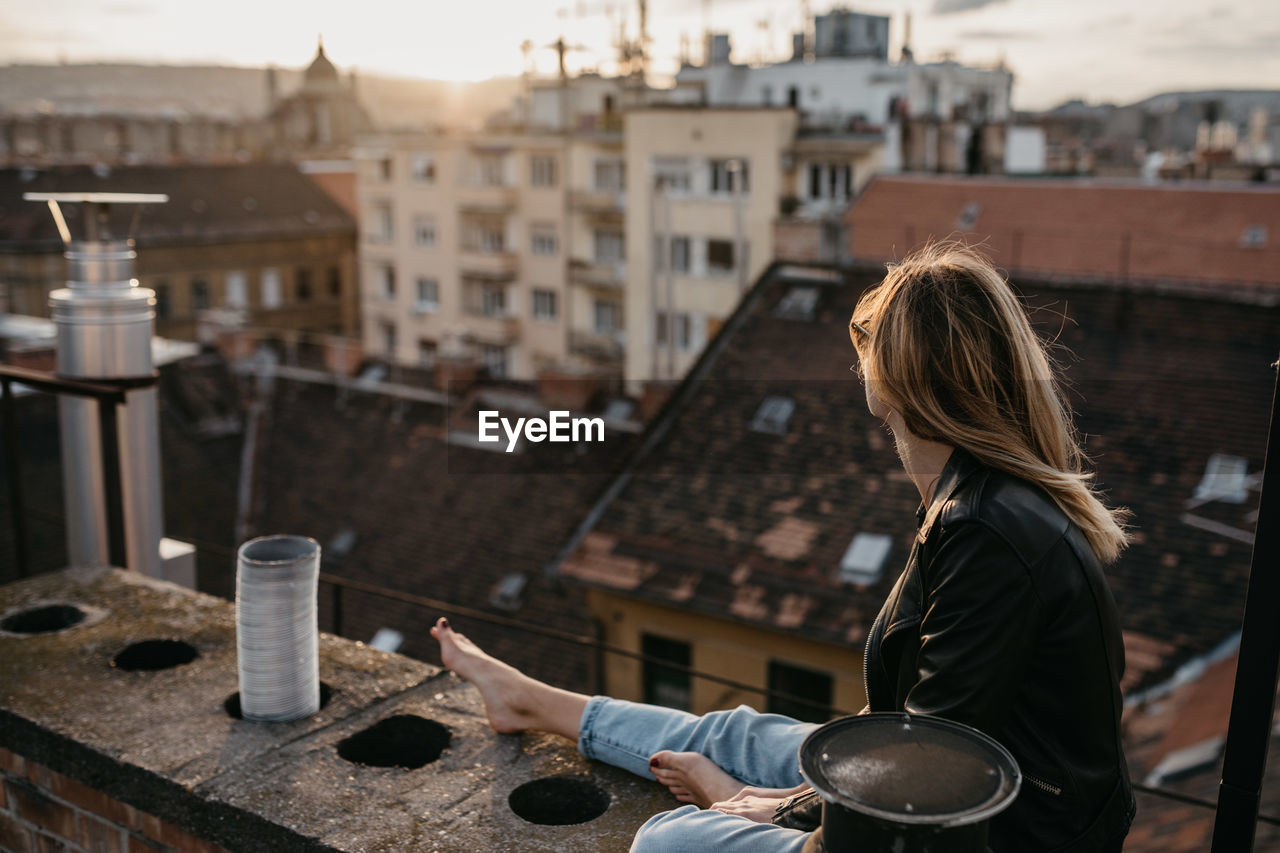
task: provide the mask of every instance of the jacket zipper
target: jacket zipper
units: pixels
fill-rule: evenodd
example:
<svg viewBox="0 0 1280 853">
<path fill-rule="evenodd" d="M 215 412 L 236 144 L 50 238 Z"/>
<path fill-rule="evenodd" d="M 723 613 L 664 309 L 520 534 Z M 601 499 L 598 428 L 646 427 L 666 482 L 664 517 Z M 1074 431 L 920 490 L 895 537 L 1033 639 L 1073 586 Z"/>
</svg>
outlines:
<svg viewBox="0 0 1280 853">
<path fill-rule="evenodd" d="M 871 643 L 883 612 L 878 612 L 868 633 L 868 636 L 864 648 L 864 692 L 866 697 L 868 709 L 870 706 L 869 673 L 869 666 Z"/>
<path fill-rule="evenodd" d="M 1061 796 L 1063 788 L 1052 785 L 1028 774 L 1024 772 L 1023 778 L 1037 788 L 1054 796 Z"/>
</svg>

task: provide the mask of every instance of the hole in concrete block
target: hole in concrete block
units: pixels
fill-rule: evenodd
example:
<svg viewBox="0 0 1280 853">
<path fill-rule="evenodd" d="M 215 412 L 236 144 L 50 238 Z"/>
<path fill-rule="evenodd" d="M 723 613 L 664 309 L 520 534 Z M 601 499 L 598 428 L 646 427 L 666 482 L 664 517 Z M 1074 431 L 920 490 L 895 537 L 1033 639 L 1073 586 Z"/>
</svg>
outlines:
<svg viewBox="0 0 1280 853">
<path fill-rule="evenodd" d="M 396 715 L 387 718 L 341 741 L 337 746 L 338 754 L 347 761 L 370 766 L 416 769 L 436 760 L 451 741 L 451 732 L 447 727 L 428 719 L 414 715 Z"/>
<path fill-rule="evenodd" d="M 84 620 L 86 614 L 76 606 L 64 604 L 54 604 L 19 611 L 6 617 L 0 623 L 0 629 L 15 634 L 38 634 L 55 632 L 74 626 Z"/>
<path fill-rule="evenodd" d="M 509 795 L 508 802 L 513 812 L 525 820 L 539 825 L 568 825 L 585 823 L 602 815 L 609 807 L 611 799 L 608 793 L 588 778 L 575 776 L 553 776 L 528 782 L 518 787 Z"/>
<path fill-rule="evenodd" d="M 243 715 L 240 700 L 240 693 L 237 691 L 230 696 L 224 701 L 223 706 L 226 714 L 234 719 L 243 719 Z M 320 708 L 323 709 L 328 703 L 331 697 L 335 691 L 326 683 L 320 682 Z"/>
<path fill-rule="evenodd" d="M 112 661 L 112 666 L 127 671 L 156 671 L 176 667 L 190 662 L 198 656 L 197 649 L 184 641 L 162 639 L 143 641 L 129 645 L 115 656 Z"/>
</svg>

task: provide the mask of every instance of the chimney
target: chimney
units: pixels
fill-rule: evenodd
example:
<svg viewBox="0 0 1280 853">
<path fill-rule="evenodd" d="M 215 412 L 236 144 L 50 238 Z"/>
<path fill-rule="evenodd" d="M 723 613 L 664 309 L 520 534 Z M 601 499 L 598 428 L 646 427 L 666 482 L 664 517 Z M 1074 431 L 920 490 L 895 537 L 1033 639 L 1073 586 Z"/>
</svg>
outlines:
<svg viewBox="0 0 1280 853">
<path fill-rule="evenodd" d="M 127 567 L 153 577 L 162 577 L 160 546 L 163 522 L 156 391 L 151 353 L 155 292 L 139 287 L 135 275 L 136 250 L 132 239 L 115 239 L 108 231 L 110 205 L 167 202 L 166 195 L 95 193 L 27 193 L 25 200 L 47 202 L 66 246 L 67 287 L 51 292 L 49 303 L 56 330 L 57 374 L 72 379 L 138 382 L 138 386 L 126 392 L 126 405 L 117 410 Z M 109 564 L 103 469 L 96 402 L 62 395 L 59 400 L 68 557 L 71 567 Z M 85 239 L 72 240 L 58 203 L 85 203 Z"/>
</svg>

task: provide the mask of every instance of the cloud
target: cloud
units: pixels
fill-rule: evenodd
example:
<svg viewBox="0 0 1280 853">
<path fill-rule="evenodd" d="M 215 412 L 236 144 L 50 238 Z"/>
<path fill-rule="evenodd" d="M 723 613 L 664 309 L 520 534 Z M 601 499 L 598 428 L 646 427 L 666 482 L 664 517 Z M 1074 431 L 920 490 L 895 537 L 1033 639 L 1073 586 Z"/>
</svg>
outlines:
<svg viewBox="0 0 1280 853">
<path fill-rule="evenodd" d="M 1032 30 L 1000 29 L 980 29 L 958 32 L 958 37 L 965 40 L 978 41 L 995 41 L 999 42 L 1020 41 L 1038 41 L 1043 39 L 1043 34 Z"/>
<path fill-rule="evenodd" d="M 944 15 L 971 11 L 1000 3 L 1008 0 L 935 0 L 933 10 L 935 14 Z"/>
</svg>

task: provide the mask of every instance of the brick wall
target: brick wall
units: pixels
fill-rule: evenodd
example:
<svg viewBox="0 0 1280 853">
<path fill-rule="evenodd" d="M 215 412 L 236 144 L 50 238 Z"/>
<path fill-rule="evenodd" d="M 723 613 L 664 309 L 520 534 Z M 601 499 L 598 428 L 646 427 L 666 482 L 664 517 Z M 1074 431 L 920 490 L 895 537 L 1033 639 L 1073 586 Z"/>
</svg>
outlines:
<svg viewBox="0 0 1280 853">
<path fill-rule="evenodd" d="M 152 853 L 174 851 L 188 853 L 226 853 L 224 848 L 197 838 L 179 828 L 0 747 L 0 850 L 16 853 L 51 853 L 55 851 L 75 851 L 79 853 Z"/>
</svg>

